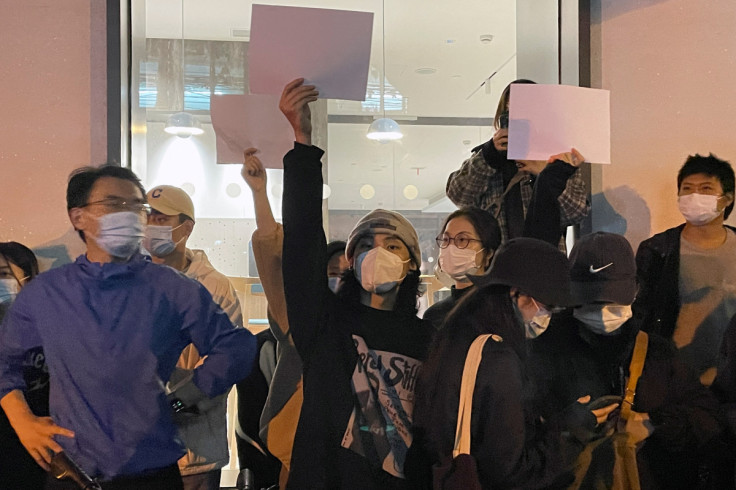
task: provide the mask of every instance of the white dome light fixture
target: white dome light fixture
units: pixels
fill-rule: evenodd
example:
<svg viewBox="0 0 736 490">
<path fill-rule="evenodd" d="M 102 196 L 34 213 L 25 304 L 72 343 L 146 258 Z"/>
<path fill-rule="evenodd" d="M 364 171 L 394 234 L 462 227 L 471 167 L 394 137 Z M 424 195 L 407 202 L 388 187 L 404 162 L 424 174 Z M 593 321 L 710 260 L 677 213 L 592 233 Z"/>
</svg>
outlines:
<svg viewBox="0 0 736 490">
<path fill-rule="evenodd" d="M 361 187 L 359 192 L 362 198 L 366 200 L 368 200 L 372 199 L 375 195 L 375 189 L 372 185 L 368 184 L 366 184 Z"/>
<path fill-rule="evenodd" d="M 385 69 L 385 0 L 382 3 L 382 61 L 381 82 L 380 105 L 380 111 L 383 117 L 373 121 L 369 127 L 366 135 L 368 139 L 384 143 L 397 140 L 403 138 L 403 134 L 397 122 L 390 118 L 386 118 L 385 106 L 384 102 L 386 74 Z"/>
<path fill-rule="evenodd" d="M 390 118 L 384 118 L 375 119 L 368 128 L 367 137 L 369 139 L 380 142 L 393 141 L 403 138 L 403 134 L 397 122 Z"/>
<path fill-rule="evenodd" d="M 204 132 L 198 120 L 192 114 L 185 112 L 181 112 L 170 115 L 167 121 L 164 131 L 169 134 L 175 135 L 182 138 L 186 138 L 203 134 Z"/>
<path fill-rule="evenodd" d="M 406 199 L 409 200 L 413 200 L 417 198 L 419 193 L 417 187 L 411 184 L 408 185 L 403 188 L 403 194 Z"/>
</svg>

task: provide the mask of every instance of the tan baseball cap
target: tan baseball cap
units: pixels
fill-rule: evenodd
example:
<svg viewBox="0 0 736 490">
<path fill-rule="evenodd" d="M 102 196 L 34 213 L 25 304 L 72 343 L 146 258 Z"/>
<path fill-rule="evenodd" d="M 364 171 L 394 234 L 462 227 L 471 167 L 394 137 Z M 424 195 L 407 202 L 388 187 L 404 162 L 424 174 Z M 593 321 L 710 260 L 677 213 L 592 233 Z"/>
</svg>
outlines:
<svg viewBox="0 0 736 490">
<path fill-rule="evenodd" d="M 176 215 L 183 214 L 194 220 L 194 207 L 191 199 L 187 193 L 182 189 L 174 186 L 164 185 L 153 187 L 147 194 L 148 204 L 155 210 L 166 215 Z"/>
</svg>

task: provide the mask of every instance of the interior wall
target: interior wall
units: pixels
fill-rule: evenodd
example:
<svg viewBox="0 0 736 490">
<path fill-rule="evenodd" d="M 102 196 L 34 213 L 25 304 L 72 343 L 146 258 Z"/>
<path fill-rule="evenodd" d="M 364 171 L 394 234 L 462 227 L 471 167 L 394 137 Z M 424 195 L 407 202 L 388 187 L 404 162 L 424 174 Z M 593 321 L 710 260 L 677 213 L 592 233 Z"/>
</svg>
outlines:
<svg viewBox="0 0 736 490">
<path fill-rule="evenodd" d="M 731 0 L 714 0 L 698 3 L 696 9 L 690 0 L 592 0 L 592 86 L 611 90 L 611 129 L 612 165 L 593 165 L 593 229 L 624 233 L 636 249 L 641 240 L 683 222 L 676 205 L 676 174 L 689 154 L 710 152 L 736 165 L 736 143 L 733 119 L 736 100 L 733 95 L 733 84 L 736 79 L 736 44 L 733 33 L 733 23 L 736 18 L 736 3 Z"/>
<path fill-rule="evenodd" d="M 105 2 L 93 0 L 23 0 L 0 0 L 0 77 L 3 89 L 0 93 L 0 165 L 2 169 L 2 191 L 0 195 L 0 241 L 18 241 L 35 249 L 48 259 L 41 261 L 44 269 L 53 263 L 67 261 L 84 249 L 68 223 L 65 205 L 65 190 L 68 174 L 78 166 L 103 163 L 106 156 L 106 19 Z"/>
</svg>

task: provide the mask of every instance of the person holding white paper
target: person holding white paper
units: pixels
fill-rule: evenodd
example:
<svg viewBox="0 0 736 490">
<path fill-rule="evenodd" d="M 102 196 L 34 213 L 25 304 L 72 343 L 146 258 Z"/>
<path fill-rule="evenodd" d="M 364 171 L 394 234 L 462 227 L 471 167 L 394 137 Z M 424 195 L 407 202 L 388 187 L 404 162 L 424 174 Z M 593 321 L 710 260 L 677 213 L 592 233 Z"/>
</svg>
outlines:
<svg viewBox="0 0 736 490">
<path fill-rule="evenodd" d="M 491 140 L 473 149 L 471 157 L 464 161 L 460 169 L 450 174 L 446 188 L 447 197 L 459 207 L 476 206 L 489 212 L 496 217 L 501 228 L 503 241 L 524 235 L 524 224 L 537 178 L 543 172 L 553 174 L 552 180 L 565 182 L 564 188 L 557 198 L 560 215 L 560 235 L 564 236 L 564 228 L 579 223 L 588 213 L 590 209 L 587 193 L 579 168 L 582 156 L 568 153 L 564 159 L 552 158 L 547 161 L 516 161 L 507 159 L 508 133 L 508 115 L 511 85 L 515 83 L 535 83 L 530 80 L 519 79 L 506 86 L 500 100 L 494 120 L 495 133 Z M 560 250 L 565 250 L 564 238 L 559 243 Z"/>
<path fill-rule="evenodd" d="M 368 489 L 405 489 L 404 462 L 410 444 L 415 386 L 434 330 L 430 323 L 416 317 L 421 251 L 416 231 L 406 218 L 393 211 L 376 209 L 361 218 L 348 237 L 345 255 L 351 267 L 343 275 L 336 295 L 329 290 L 326 269 L 326 244 L 322 219 L 322 150 L 312 145 L 309 103 L 317 99 L 316 88 L 298 79 L 286 85 L 279 106 L 294 128 L 295 147 L 284 156 L 283 225 L 283 280 L 289 326 L 294 343 L 303 363 L 303 402 L 293 448 L 287 489 L 321 488 Z"/>
</svg>

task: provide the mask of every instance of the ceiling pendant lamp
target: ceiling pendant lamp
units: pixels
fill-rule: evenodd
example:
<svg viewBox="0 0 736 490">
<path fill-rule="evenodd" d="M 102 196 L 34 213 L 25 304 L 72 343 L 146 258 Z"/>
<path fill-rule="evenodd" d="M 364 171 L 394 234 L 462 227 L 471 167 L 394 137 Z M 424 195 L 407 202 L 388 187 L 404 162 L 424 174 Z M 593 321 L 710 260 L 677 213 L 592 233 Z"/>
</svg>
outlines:
<svg viewBox="0 0 736 490">
<path fill-rule="evenodd" d="M 199 122 L 192 114 L 185 112 L 179 112 L 168 117 L 164 131 L 169 134 L 175 135 L 182 138 L 186 138 L 203 134 L 204 132 Z"/>
<path fill-rule="evenodd" d="M 174 113 L 167 118 L 166 124 L 164 130 L 167 134 L 171 134 L 183 138 L 200 135 L 204 133 L 202 126 L 194 115 L 185 111 L 186 82 L 185 77 L 186 68 L 185 53 L 184 16 L 184 5 L 182 2 L 181 25 L 182 34 L 181 43 L 181 62 L 182 84 L 182 98 L 181 102 L 182 112 Z"/>
<path fill-rule="evenodd" d="M 386 118 L 384 101 L 385 91 L 385 0 L 382 0 L 382 63 L 381 82 L 380 105 L 380 111 L 384 116 L 373 121 L 369 127 L 366 136 L 369 139 L 385 143 L 403 138 L 403 134 L 397 122 L 390 118 Z"/>
</svg>

